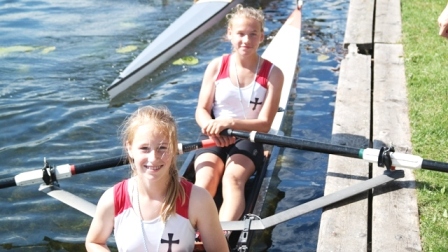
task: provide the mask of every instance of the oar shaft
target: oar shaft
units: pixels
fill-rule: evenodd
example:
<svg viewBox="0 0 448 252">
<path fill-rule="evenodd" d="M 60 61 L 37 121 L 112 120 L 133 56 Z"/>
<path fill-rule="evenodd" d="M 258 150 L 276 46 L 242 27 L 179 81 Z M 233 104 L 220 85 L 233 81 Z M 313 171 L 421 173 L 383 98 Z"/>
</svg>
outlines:
<svg viewBox="0 0 448 252">
<path fill-rule="evenodd" d="M 75 165 L 70 165 L 71 167 L 71 175 L 81 174 L 82 173 L 99 170 L 109 168 L 121 166 L 126 164 L 126 157 L 124 156 L 117 156 L 115 157 L 99 160 L 87 162 Z"/>
<path fill-rule="evenodd" d="M 378 163 L 381 150 L 369 148 L 364 149 L 317 142 L 300 139 L 257 132 L 256 131 L 248 132 L 233 130 L 229 129 L 222 132 L 222 135 L 227 135 L 247 139 L 254 142 L 298 149 L 303 150 L 318 152 L 343 156 L 347 157 L 363 159 L 371 163 Z M 448 163 L 426 160 L 418 156 L 414 155 L 394 152 L 390 152 L 391 166 L 414 169 L 424 169 L 443 172 L 448 172 Z"/>
<path fill-rule="evenodd" d="M 16 182 L 14 178 L 15 177 L 12 177 L 8 178 L 0 179 L 0 189 L 3 188 L 11 187 L 16 186 Z"/>
<path fill-rule="evenodd" d="M 448 172 L 448 163 L 446 163 L 435 161 L 427 160 L 423 160 L 422 163 L 422 168 L 425 169 L 436 171 L 444 172 Z"/>
<path fill-rule="evenodd" d="M 355 158 L 360 158 L 360 153 L 362 149 L 355 148 L 316 142 L 300 139 L 283 136 L 274 135 L 252 131 L 253 132 L 246 132 L 234 130 L 227 130 L 227 132 L 223 132 L 224 135 L 229 135 L 241 138 L 248 139 L 254 142 L 267 144 L 304 150 L 338 155 Z"/>
<path fill-rule="evenodd" d="M 110 158 L 94 161 L 78 164 L 77 165 L 71 164 L 60 165 L 53 168 L 54 173 L 56 180 L 67 178 L 71 177 L 73 175 L 109 168 L 120 166 L 126 164 L 126 156 L 118 156 Z M 43 182 L 43 175 L 44 171 L 41 169 L 21 173 L 13 177 L 0 179 L 0 189 L 9 187 L 30 185 L 35 184 L 39 184 Z M 178 154 L 181 154 L 202 148 L 207 148 L 215 145 L 212 139 L 207 139 L 198 142 L 185 144 L 179 143 L 178 148 Z"/>
<path fill-rule="evenodd" d="M 118 156 L 111 158 L 89 162 L 84 163 L 76 165 L 72 165 L 72 175 L 79 174 L 92 171 L 124 165 L 126 164 L 126 156 Z M 184 153 L 188 152 L 202 148 L 207 148 L 216 145 L 212 139 L 208 139 L 197 142 L 184 144 L 185 143 L 178 143 L 178 154 L 180 155 Z"/>
</svg>

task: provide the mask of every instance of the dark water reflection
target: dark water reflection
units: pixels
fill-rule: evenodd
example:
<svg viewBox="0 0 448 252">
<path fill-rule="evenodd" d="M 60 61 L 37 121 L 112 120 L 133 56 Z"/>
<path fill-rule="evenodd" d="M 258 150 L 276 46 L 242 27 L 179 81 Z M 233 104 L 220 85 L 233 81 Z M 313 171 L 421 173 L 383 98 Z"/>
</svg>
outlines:
<svg viewBox="0 0 448 252">
<path fill-rule="evenodd" d="M 42 168 L 44 156 L 52 165 L 77 164 L 122 154 L 117 129 L 126 116 L 140 106 L 152 104 L 163 104 L 169 107 L 178 121 L 180 141 L 189 142 L 196 140 L 198 129 L 193 116 L 203 71 L 212 58 L 230 51 L 230 45 L 222 39 L 225 22 L 212 29 L 182 51 L 178 56 L 197 56 L 199 64 L 192 66 L 174 66 L 169 61 L 139 84 L 111 103 L 105 89 L 115 78 L 150 41 L 191 5 L 189 1 L 42 1 L 0 1 L 0 120 L 2 132 L 0 136 L 0 179 L 11 177 L 19 173 Z M 288 117 L 283 130 L 287 136 L 326 142 L 330 140 L 339 62 L 343 55 L 342 45 L 348 1 L 304 1 L 302 39 L 297 86 L 290 100 Z M 91 218 L 39 192 L 37 185 L 22 187 L 0 189 L 0 251 L 84 251 L 83 243 Z M 321 196 L 324 188 L 327 155 L 284 148 L 273 180 L 269 203 L 266 207 L 265 214 L 277 213 Z M 258 235 L 255 251 L 315 251 L 321 211 L 316 211 L 281 224 Z M 96 204 L 103 191 L 128 175 L 126 166 L 78 175 L 60 182 L 62 188 Z M 294 1 L 264 1 L 260 3 L 267 15 L 267 35 L 275 31 L 288 16 Z M 136 46 L 137 50 L 126 54 L 116 53 L 119 47 Z M 179 165 L 186 157 L 180 156 Z M 254 0 L 247 4 L 256 5 Z"/>
</svg>

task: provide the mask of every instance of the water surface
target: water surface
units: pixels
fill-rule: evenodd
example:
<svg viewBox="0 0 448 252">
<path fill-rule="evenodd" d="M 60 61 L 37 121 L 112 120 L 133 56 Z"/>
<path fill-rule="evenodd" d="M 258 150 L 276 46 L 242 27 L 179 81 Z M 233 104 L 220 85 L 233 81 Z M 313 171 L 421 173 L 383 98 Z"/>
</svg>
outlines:
<svg viewBox="0 0 448 252">
<path fill-rule="evenodd" d="M 226 29 L 224 21 L 199 38 L 172 59 L 192 55 L 199 59 L 199 64 L 192 66 L 176 66 L 168 62 L 127 92 L 111 102 L 105 89 L 131 61 L 160 33 L 193 3 L 186 1 L 58 1 L 0 1 L 0 121 L 2 131 L 0 135 L 0 179 L 11 177 L 19 173 L 42 168 L 44 157 L 51 165 L 76 164 L 116 156 L 122 153 L 117 129 L 124 118 L 140 106 L 164 104 L 172 111 L 179 125 L 180 142 L 195 142 L 199 130 L 193 118 L 203 71 L 210 60 L 230 50 L 230 44 L 222 39 Z M 291 97 L 284 129 L 285 135 L 324 142 L 330 141 L 338 74 L 338 65 L 344 53 L 342 45 L 348 1 L 334 1 L 306 1 L 304 6 L 302 36 L 297 84 Z M 38 184 L 22 187 L 0 189 L 0 251 L 83 251 L 85 237 L 91 218 L 40 192 Z M 328 155 L 285 148 L 282 152 L 269 194 L 270 198 L 265 211 L 269 216 L 323 195 Z M 284 251 L 313 251 L 316 247 L 320 215 L 319 210 L 276 226 L 259 234 L 255 250 Z M 118 167 L 79 175 L 60 181 L 60 187 L 95 204 L 105 189 L 129 175 L 126 167 Z M 261 5 L 267 14 L 266 35 L 275 34 L 294 6 L 294 1 L 279 1 L 262 1 Z M 127 46 L 135 46 L 137 50 L 127 53 L 116 51 Z M 179 166 L 186 157 L 180 155 Z M 256 6 L 256 2 L 249 1 L 245 3 Z"/>
</svg>

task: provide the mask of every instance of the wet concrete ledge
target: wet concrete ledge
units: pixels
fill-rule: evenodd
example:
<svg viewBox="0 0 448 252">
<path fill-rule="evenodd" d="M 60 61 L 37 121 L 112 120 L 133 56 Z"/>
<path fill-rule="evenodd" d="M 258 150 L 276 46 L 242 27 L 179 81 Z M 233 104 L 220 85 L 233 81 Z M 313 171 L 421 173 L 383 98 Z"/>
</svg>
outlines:
<svg viewBox="0 0 448 252">
<path fill-rule="evenodd" d="M 408 109 L 403 47 L 401 43 L 401 17 L 400 0 L 351 0 L 348 14 L 344 45 L 349 50 L 341 64 L 336 100 L 332 137 L 332 143 L 359 148 L 379 148 L 385 145 L 394 146 L 396 152 L 411 153 L 412 147 Z M 317 251 L 422 251 L 420 236 L 415 180 L 412 170 L 404 169 L 405 177 L 380 186 L 372 190 L 325 208 L 321 219 Z M 330 155 L 325 188 L 326 195 L 384 173 L 386 169 L 362 160 Z"/>
</svg>

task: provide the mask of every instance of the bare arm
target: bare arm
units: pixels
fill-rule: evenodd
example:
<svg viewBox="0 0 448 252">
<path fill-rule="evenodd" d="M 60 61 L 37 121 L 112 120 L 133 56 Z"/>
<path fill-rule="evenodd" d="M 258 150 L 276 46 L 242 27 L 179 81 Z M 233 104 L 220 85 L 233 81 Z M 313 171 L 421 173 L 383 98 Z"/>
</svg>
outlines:
<svg viewBox="0 0 448 252">
<path fill-rule="evenodd" d="M 107 246 L 107 240 L 111 234 L 113 230 L 114 222 L 114 208 L 113 191 L 113 187 L 104 192 L 98 203 L 95 214 L 88 232 L 85 243 L 86 248 L 88 252 L 95 251 L 110 251 Z"/>
<path fill-rule="evenodd" d="M 215 84 L 214 82 L 218 73 L 221 60 L 220 56 L 219 58 L 216 58 L 210 62 L 205 72 L 199 95 L 198 102 L 195 115 L 196 121 L 200 128 L 202 133 L 208 135 L 212 139 L 213 139 L 217 146 L 226 146 L 235 142 L 235 139 L 232 137 L 223 136 L 219 136 L 219 134 L 224 128 L 220 130 L 216 130 L 213 126 L 216 120 L 212 119 L 211 113 L 212 109 L 215 91 Z"/>
<path fill-rule="evenodd" d="M 197 186 L 193 186 L 190 201 L 189 213 L 190 220 L 195 227 L 199 230 L 201 237 L 203 243 L 206 251 L 219 251 L 217 252 L 225 251 L 229 251 L 227 242 L 219 221 L 218 212 L 215 204 L 210 194 L 204 189 Z"/>
<path fill-rule="evenodd" d="M 204 75 L 199 95 L 198 102 L 195 114 L 196 121 L 200 128 L 202 129 L 207 125 L 210 120 L 212 120 L 211 113 L 212 108 L 213 104 L 215 89 L 214 80 L 218 72 L 219 64 L 221 58 L 216 58 L 210 62 L 204 74 Z"/>
</svg>

